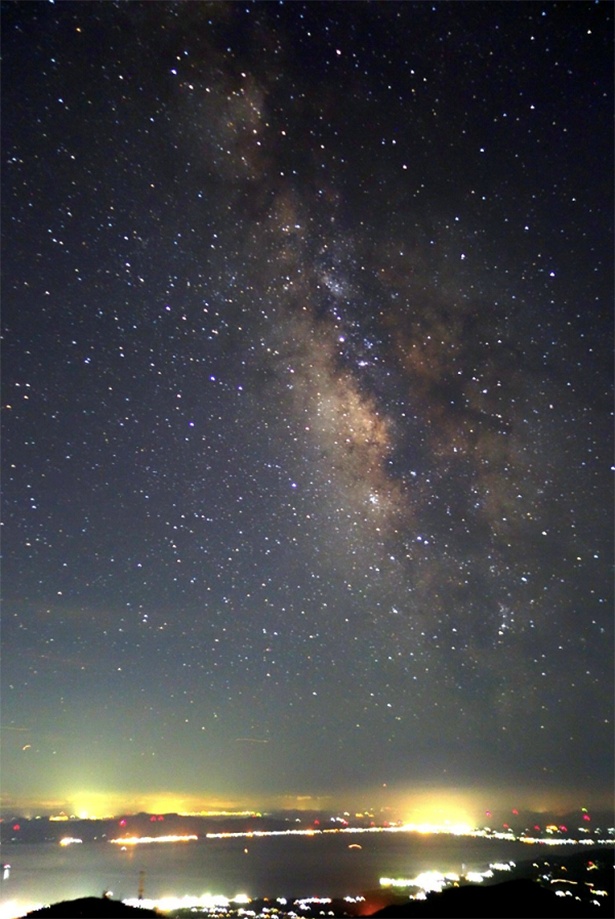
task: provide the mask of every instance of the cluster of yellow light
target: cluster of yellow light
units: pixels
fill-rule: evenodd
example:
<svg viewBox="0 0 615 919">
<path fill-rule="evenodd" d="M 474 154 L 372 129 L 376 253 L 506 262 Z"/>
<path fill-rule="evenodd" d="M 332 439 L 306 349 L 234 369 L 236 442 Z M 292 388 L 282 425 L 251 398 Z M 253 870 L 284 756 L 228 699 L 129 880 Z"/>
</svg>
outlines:
<svg viewBox="0 0 615 919">
<path fill-rule="evenodd" d="M 408 823 L 399 828 L 406 832 L 413 832 L 421 834 L 440 834 L 444 833 L 450 835 L 472 835 L 474 831 L 473 827 L 466 823 L 445 824 L 439 824 L 425 822 L 421 823 Z"/>
<path fill-rule="evenodd" d="M 70 837 L 63 837 L 59 842 L 60 846 L 66 847 L 75 844 L 80 844 L 84 841 L 80 838 Z"/>
<path fill-rule="evenodd" d="M 0 919 L 19 919 L 28 913 L 43 908 L 47 905 L 41 902 L 30 901 L 20 901 L 13 899 L 0 903 Z"/>
<path fill-rule="evenodd" d="M 238 894 L 230 899 L 224 896 L 207 893 L 200 896 L 185 895 L 181 897 L 166 896 L 156 900 L 152 899 L 142 899 L 132 898 L 124 899 L 123 903 L 132 907 L 153 910 L 157 909 L 162 912 L 184 909 L 199 909 L 205 911 L 227 909 L 233 904 L 240 905 L 248 905 L 252 900 L 245 894 Z"/>
<path fill-rule="evenodd" d="M 238 815 L 250 810 L 252 802 L 248 801 L 219 798 L 204 799 L 200 796 L 163 791 L 146 794 L 136 794 L 128 797 L 124 794 L 83 788 L 67 790 L 64 801 L 55 808 L 56 812 L 79 816 L 82 819 L 103 819 L 128 813 L 179 814 L 218 814 Z"/>
<path fill-rule="evenodd" d="M 473 796 L 462 792 L 455 792 L 448 789 L 425 789 L 415 791 L 407 801 L 400 800 L 398 805 L 404 815 L 403 822 L 407 825 L 422 827 L 465 827 L 472 828 L 477 826 L 477 817 L 480 812 L 474 801 Z M 430 828 L 425 832 L 433 832 Z"/>
<path fill-rule="evenodd" d="M 168 835 L 152 837 L 150 836 L 142 836 L 144 837 L 135 836 L 110 839 L 110 843 L 123 846 L 133 846 L 141 844 L 160 843 L 169 843 L 193 841 L 198 840 L 198 836 L 193 834 L 188 835 Z"/>
</svg>

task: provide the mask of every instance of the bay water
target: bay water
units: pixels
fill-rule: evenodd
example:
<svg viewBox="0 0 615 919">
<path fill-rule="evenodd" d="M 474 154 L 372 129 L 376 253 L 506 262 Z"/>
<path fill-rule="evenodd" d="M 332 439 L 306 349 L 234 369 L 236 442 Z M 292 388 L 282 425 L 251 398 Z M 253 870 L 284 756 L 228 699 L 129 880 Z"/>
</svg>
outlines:
<svg viewBox="0 0 615 919">
<path fill-rule="evenodd" d="M 136 897 L 142 879 L 146 898 L 211 894 L 232 898 L 239 894 L 257 897 L 355 896 L 380 886 L 380 878 L 412 878 L 428 869 L 459 874 L 486 870 L 490 863 L 535 860 L 545 854 L 541 847 L 505 840 L 396 832 L 361 834 L 317 834 L 313 836 L 283 836 L 201 839 L 190 841 L 121 847 L 102 841 L 60 847 L 57 843 L 7 845 L 3 848 L 2 861 L 11 865 L 1 889 L 0 917 L 16 916 L 15 904 L 40 904 L 86 896 L 98 896 L 110 890 L 116 899 Z M 561 854 L 571 854 L 574 847 L 564 846 Z"/>
</svg>

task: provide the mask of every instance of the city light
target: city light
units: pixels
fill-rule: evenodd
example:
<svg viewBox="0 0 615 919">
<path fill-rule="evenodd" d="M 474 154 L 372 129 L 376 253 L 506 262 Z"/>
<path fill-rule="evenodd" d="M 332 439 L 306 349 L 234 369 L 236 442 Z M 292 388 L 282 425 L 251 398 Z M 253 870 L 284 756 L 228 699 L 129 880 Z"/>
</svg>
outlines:
<svg viewBox="0 0 615 919">
<path fill-rule="evenodd" d="M 120 838 L 116 838 L 109 840 L 110 843 L 122 846 L 133 846 L 142 844 L 183 842 L 194 841 L 198 840 L 198 836 L 193 834 L 188 835 L 174 835 L 158 836 L 154 837 L 150 836 L 135 836 Z"/>
<path fill-rule="evenodd" d="M 505 832 L 492 830 L 488 827 L 474 828 L 464 824 L 445 824 L 412 823 L 374 826 L 346 826 L 344 821 L 331 819 L 328 823 L 323 819 L 322 826 L 312 823 L 307 827 L 270 830 L 246 829 L 242 831 L 205 833 L 201 834 L 129 835 L 106 840 L 124 851 L 142 845 L 200 842 L 204 844 L 212 840 L 251 839 L 257 847 L 259 838 L 290 836 L 295 837 L 324 838 L 336 833 L 344 849 L 346 840 L 341 834 L 362 835 L 363 848 L 370 849 L 367 834 L 395 833 L 410 837 L 420 835 L 444 835 L 489 840 L 500 840 L 520 842 L 534 846 L 562 847 L 577 846 L 612 846 L 613 828 L 595 830 L 595 837 L 580 833 L 577 838 L 562 837 L 560 826 L 545 822 L 541 831 L 530 837 L 527 829 L 516 835 L 510 828 Z M 493 861 L 485 870 L 465 870 L 459 874 L 436 869 L 421 872 L 414 877 L 380 877 L 380 886 L 404 893 L 410 900 L 424 900 L 428 894 L 463 883 L 480 884 L 495 877 L 496 872 L 511 872 L 515 866 L 515 861 Z M 191 909 L 214 916 L 224 914 L 251 915 L 256 919 L 270 916 L 278 907 L 263 906 L 261 912 L 255 911 L 255 903 L 244 892 L 232 898 L 206 893 L 201 895 L 165 896 L 156 900 L 124 900 L 127 904 L 155 908 L 164 911 Z M 300 912 L 312 904 L 328 905 L 332 901 L 327 897 L 304 897 L 293 901 L 293 907 Z M 28 911 L 13 901 L 0 909 L 0 919 L 14 919 Z M 57 844 L 66 849 L 83 843 L 85 839 L 68 835 L 57 840 Z M 574 882 L 559 877 L 552 879 L 545 875 L 543 879 L 554 885 Z M 606 895 L 602 890 L 590 890 L 598 899 Z M 558 896 L 570 896 L 569 891 L 557 891 Z M 349 903 L 363 899 L 347 896 Z M 348 848 L 362 848 L 356 841 Z M 590 861 L 588 871 L 597 870 Z M 276 904 L 284 905 L 282 898 L 278 898 Z M 163 828 L 156 818 L 156 828 Z M 119 822 L 126 825 L 126 821 L 123 817 Z"/>
<path fill-rule="evenodd" d="M 132 846 L 140 844 L 186 842 L 201 839 L 249 839 L 284 836 L 313 837 L 335 834 L 359 834 L 392 833 L 430 835 L 443 835 L 500 840 L 511 842 L 518 841 L 526 844 L 555 846 L 570 845 L 612 845 L 612 839 L 581 837 L 577 838 L 548 835 L 535 836 L 517 835 L 512 830 L 498 831 L 487 828 L 473 828 L 466 824 L 452 825 L 422 824 L 400 824 L 388 826 L 350 827 L 346 826 L 297 828 L 278 830 L 252 830 L 207 832 L 201 837 L 194 835 L 129 836 L 110 839 L 111 844 L 123 846 Z M 357 844 L 353 844 L 352 848 L 362 848 Z"/>
<path fill-rule="evenodd" d="M 182 896 L 169 896 L 156 899 L 150 899 L 128 898 L 123 900 L 124 904 L 133 907 L 152 910 L 156 909 L 162 912 L 166 912 L 174 910 L 187 909 L 205 911 L 217 911 L 222 909 L 227 910 L 234 905 L 243 906 L 247 905 L 252 901 L 245 893 L 239 893 L 232 898 L 228 898 L 222 895 L 207 893 L 199 896 L 186 895 Z"/>
<path fill-rule="evenodd" d="M 13 899 L 0 903 L 0 919 L 18 919 L 28 913 L 43 908 L 46 904 L 39 902 L 32 902 L 20 901 Z"/>
<path fill-rule="evenodd" d="M 459 882 L 459 876 L 455 874 L 443 874 L 435 870 L 429 870 L 421 873 L 414 878 L 397 878 L 381 877 L 379 882 L 382 887 L 391 887 L 400 888 L 415 887 L 426 892 L 440 892 L 449 883 L 454 883 Z"/>
</svg>

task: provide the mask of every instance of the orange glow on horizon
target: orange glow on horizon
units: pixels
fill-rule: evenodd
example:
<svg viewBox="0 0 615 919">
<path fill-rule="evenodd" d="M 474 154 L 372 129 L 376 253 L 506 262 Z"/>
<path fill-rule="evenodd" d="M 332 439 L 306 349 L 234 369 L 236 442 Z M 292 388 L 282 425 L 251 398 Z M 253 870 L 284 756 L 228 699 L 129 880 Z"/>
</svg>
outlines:
<svg viewBox="0 0 615 919">
<path fill-rule="evenodd" d="M 572 790 L 545 792 L 515 788 L 452 789 L 448 787 L 408 787 L 387 785 L 339 792 L 334 795 L 303 794 L 208 796 L 164 790 L 139 794 L 83 789 L 50 799 L 16 799 L 5 801 L 3 809 L 6 816 L 9 806 L 12 816 L 20 814 L 26 816 L 49 815 L 52 820 L 85 819 L 106 819 L 141 813 L 239 817 L 261 816 L 276 811 L 359 813 L 376 821 L 399 821 L 405 824 L 446 827 L 491 825 L 500 829 L 506 824 L 521 819 L 524 811 L 545 815 L 544 823 L 556 825 L 557 817 L 577 810 L 581 819 L 581 807 L 610 810 L 613 803 L 603 794 L 591 801 Z M 488 811 L 494 816 L 486 817 Z"/>
</svg>

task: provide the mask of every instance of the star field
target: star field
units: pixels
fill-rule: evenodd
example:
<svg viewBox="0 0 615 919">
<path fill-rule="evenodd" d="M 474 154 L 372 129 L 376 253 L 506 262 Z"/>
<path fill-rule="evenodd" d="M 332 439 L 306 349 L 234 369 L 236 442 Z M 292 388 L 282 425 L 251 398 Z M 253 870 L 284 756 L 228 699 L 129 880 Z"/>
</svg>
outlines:
<svg viewBox="0 0 615 919">
<path fill-rule="evenodd" d="M 3 426 L 4 444 L 3 681 L 5 793 L 11 801 L 68 801 L 79 791 L 130 796 L 163 790 L 199 798 L 344 793 L 390 783 L 409 788 L 424 783 L 608 793 L 612 771 L 612 136 L 612 9 L 598 3 L 57 3 L 8 4 L 3 11 Z"/>
</svg>

